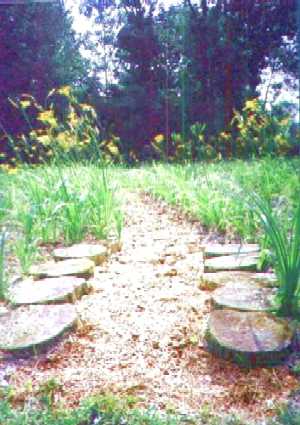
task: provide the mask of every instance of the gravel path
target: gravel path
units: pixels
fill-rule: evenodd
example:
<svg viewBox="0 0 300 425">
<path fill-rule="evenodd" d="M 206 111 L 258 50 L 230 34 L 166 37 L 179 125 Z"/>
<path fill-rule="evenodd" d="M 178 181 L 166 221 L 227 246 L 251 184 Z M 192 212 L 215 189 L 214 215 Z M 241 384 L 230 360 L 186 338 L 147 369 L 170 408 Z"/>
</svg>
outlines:
<svg viewBox="0 0 300 425">
<path fill-rule="evenodd" d="M 203 240 L 199 224 L 190 222 L 175 211 L 149 197 L 127 192 L 124 204 L 126 208 L 126 222 L 123 234 L 123 247 L 121 252 L 113 255 L 105 265 L 98 268 L 93 284 L 94 292 L 76 303 L 82 319 L 82 327 L 62 340 L 45 353 L 32 359 L 9 360 L 9 366 L 13 365 L 14 370 L 10 378 L 12 384 L 22 388 L 27 380 L 31 380 L 34 388 L 46 379 L 53 377 L 63 385 L 59 396 L 69 405 L 74 405 L 85 396 L 99 392 L 111 392 L 121 395 L 141 396 L 141 406 L 154 406 L 160 409 L 178 409 L 183 412 L 195 413 L 206 401 L 218 411 L 233 409 L 244 412 L 251 418 L 273 413 L 273 402 L 286 397 L 290 390 L 296 387 L 296 379 L 290 376 L 287 368 L 243 370 L 229 363 L 215 358 L 206 351 L 203 338 L 209 311 L 209 293 L 198 289 L 199 278 L 203 270 L 203 258 L 200 245 Z"/>
</svg>

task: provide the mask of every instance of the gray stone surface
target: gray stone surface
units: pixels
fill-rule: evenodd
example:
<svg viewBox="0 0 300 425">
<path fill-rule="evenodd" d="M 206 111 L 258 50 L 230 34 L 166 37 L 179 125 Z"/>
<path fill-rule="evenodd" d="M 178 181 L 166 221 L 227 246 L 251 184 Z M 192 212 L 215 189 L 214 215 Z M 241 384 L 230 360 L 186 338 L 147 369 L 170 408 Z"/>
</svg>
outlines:
<svg viewBox="0 0 300 425">
<path fill-rule="evenodd" d="M 206 337 L 209 350 L 216 355 L 225 359 L 235 362 L 244 367 L 272 366 L 283 361 L 289 353 L 293 335 L 293 333 L 289 325 L 288 321 L 276 317 L 268 313 L 258 312 L 242 312 L 230 310 L 215 310 L 210 315 Z"/>
<path fill-rule="evenodd" d="M 8 300 L 15 305 L 38 304 L 49 304 L 65 302 L 73 302 L 89 292 L 90 287 L 85 279 L 69 276 L 54 278 L 47 278 L 40 280 L 36 280 L 28 279 L 17 283 L 12 287 L 10 289 L 8 295 Z"/>
<path fill-rule="evenodd" d="M 77 244 L 69 247 L 63 248 L 54 249 L 53 254 L 55 260 L 65 260 L 75 258 L 73 259 L 83 258 L 87 258 L 93 261 L 96 265 L 100 265 L 107 259 L 108 253 L 108 248 L 102 244 L 92 245 L 94 244 L 81 243 L 83 244 Z"/>
<path fill-rule="evenodd" d="M 62 261 L 56 262 L 49 262 L 33 266 L 29 269 L 29 274 L 33 276 L 34 279 L 38 279 L 51 277 L 70 276 L 75 276 L 84 278 L 88 278 L 94 275 L 95 266 L 94 262 L 90 260 L 85 258 L 81 259 L 70 259 Z"/>
<path fill-rule="evenodd" d="M 251 254 L 256 253 L 258 254 L 260 250 L 259 245 L 255 244 L 208 244 L 203 246 L 205 255 L 205 257 L 215 257 L 229 255 Z"/>
<path fill-rule="evenodd" d="M 255 283 L 262 287 L 274 287 L 278 286 L 276 283 L 277 280 L 275 275 L 271 273 L 258 273 L 243 271 L 219 271 L 221 272 L 202 273 L 204 274 L 200 277 L 199 288 L 203 290 L 214 290 L 225 285 L 229 283 L 235 283 L 250 284 Z"/>
<path fill-rule="evenodd" d="M 247 254 L 245 255 L 232 255 L 217 257 L 205 260 L 204 267 L 204 272 L 213 272 L 230 270 L 234 271 L 243 270 L 257 271 L 258 257 L 256 254 Z"/>
<path fill-rule="evenodd" d="M 74 325 L 77 320 L 77 314 L 74 306 L 69 304 L 62 304 L 58 305 L 33 305 L 25 307 L 20 307 L 11 311 L 5 315 L 0 316 L 0 349 L 10 351 L 32 349 L 49 342 Z"/>
<path fill-rule="evenodd" d="M 274 301 L 275 293 L 273 289 L 269 288 L 262 288 L 258 283 L 229 283 L 221 288 L 217 289 L 212 293 L 212 297 L 211 299 L 213 307 L 220 309 L 232 309 L 242 311 L 267 311 L 275 305 Z"/>
</svg>

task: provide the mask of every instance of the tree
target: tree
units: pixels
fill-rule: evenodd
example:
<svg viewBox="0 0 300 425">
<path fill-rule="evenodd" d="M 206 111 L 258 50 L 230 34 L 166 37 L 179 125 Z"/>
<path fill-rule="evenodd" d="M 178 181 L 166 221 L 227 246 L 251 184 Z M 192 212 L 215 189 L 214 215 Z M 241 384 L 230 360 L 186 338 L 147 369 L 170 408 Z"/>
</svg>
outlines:
<svg viewBox="0 0 300 425">
<path fill-rule="evenodd" d="M 87 72 L 87 62 L 81 56 L 79 50 L 80 43 L 71 27 L 72 21 L 69 15 L 64 8 L 63 1 L 53 3 L 38 3 L 11 5 L 0 5 L 0 118 L 1 130 L 13 135 L 24 130 L 24 120 L 10 104 L 7 98 L 14 98 L 19 96 L 23 93 L 30 93 L 40 102 L 44 101 L 48 92 L 53 88 L 69 84 L 80 85 L 85 81 Z"/>
</svg>

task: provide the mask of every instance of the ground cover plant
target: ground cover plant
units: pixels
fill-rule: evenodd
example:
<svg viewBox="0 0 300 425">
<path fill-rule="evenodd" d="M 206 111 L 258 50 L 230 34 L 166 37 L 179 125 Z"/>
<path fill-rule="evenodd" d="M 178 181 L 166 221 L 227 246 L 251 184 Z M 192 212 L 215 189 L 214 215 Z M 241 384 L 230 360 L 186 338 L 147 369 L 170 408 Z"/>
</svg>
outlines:
<svg viewBox="0 0 300 425">
<path fill-rule="evenodd" d="M 0 401 L 0 425 L 112 425 L 221 425 L 260 425 L 259 423 L 249 422 L 236 415 L 219 415 L 212 412 L 209 406 L 203 406 L 196 415 L 191 415 L 176 413 L 170 413 L 164 414 L 160 413 L 155 410 L 143 410 L 135 407 L 136 399 L 129 396 L 121 399 L 111 395 L 105 395 L 95 396 L 82 401 L 81 405 L 74 409 L 66 409 L 61 406 L 49 403 L 49 397 L 42 395 L 43 390 L 39 396 L 31 398 L 31 404 L 19 403 L 18 407 L 14 407 L 11 397 L 4 396 Z M 278 413 L 276 417 L 264 423 L 266 425 L 298 425 L 299 421 L 299 415 L 293 408 L 283 406 L 278 408 Z"/>
</svg>

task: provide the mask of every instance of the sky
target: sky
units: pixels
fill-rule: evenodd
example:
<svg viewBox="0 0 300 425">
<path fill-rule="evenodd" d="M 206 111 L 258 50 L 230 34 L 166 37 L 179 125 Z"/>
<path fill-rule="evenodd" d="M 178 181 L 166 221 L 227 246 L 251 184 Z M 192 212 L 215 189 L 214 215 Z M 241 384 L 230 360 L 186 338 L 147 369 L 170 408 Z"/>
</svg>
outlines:
<svg viewBox="0 0 300 425">
<path fill-rule="evenodd" d="M 79 8 L 80 0 L 65 0 L 66 8 L 70 10 L 72 14 L 74 20 L 73 25 L 74 30 L 79 33 L 83 34 L 91 30 L 91 21 L 87 18 L 79 13 Z M 284 84 L 279 96 L 276 99 L 276 103 L 282 101 L 286 101 L 294 103 L 299 105 L 299 87 L 297 91 L 292 90 L 286 85 Z M 264 83 L 259 86 L 260 96 L 264 99 L 266 91 L 267 83 L 269 80 L 270 71 L 266 69 L 263 75 L 263 79 Z M 160 0 L 166 6 L 177 4 L 182 0 Z M 276 82 L 283 82 L 284 76 L 280 73 L 274 76 Z M 269 98 L 272 99 L 272 90 L 269 94 Z"/>
</svg>

